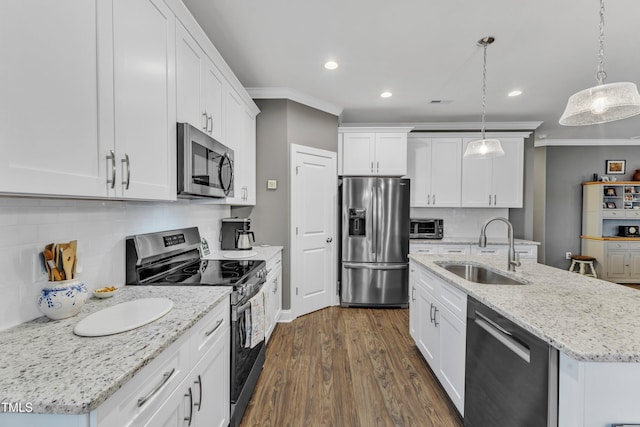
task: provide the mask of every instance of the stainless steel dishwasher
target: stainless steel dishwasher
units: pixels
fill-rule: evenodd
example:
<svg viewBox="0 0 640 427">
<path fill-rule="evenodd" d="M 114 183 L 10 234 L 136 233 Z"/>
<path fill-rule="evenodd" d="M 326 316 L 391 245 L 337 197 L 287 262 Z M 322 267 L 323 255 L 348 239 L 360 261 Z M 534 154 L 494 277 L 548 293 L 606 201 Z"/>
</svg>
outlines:
<svg viewBox="0 0 640 427">
<path fill-rule="evenodd" d="M 464 423 L 465 427 L 507 426 L 512 427 L 557 427 L 558 369 L 558 350 L 531 334 L 496 312 L 469 296 L 467 307 L 467 336 Z"/>
</svg>

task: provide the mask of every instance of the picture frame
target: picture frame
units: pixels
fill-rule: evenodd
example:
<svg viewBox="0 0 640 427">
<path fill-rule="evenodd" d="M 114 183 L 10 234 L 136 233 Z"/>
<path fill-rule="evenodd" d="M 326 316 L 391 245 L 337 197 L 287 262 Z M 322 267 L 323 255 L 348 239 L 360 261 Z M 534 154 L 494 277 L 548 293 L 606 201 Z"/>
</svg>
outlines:
<svg viewBox="0 0 640 427">
<path fill-rule="evenodd" d="M 606 205 L 607 205 L 607 209 L 616 209 L 616 204 L 613 202 L 607 202 Z"/>
<path fill-rule="evenodd" d="M 605 196 L 608 197 L 615 197 L 617 196 L 616 189 L 613 187 L 609 187 L 605 188 Z"/>
<path fill-rule="evenodd" d="M 626 165 L 626 161 L 624 160 L 606 160 L 606 174 L 625 174 Z"/>
</svg>

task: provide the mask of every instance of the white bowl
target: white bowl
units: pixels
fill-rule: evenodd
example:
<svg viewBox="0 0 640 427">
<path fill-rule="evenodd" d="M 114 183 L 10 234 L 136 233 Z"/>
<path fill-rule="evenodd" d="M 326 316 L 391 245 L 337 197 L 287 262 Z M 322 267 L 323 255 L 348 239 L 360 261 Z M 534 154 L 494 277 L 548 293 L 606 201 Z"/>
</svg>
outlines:
<svg viewBox="0 0 640 427">
<path fill-rule="evenodd" d="M 63 319 L 77 315 L 88 297 L 88 291 L 84 284 L 78 279 L 70 279 L 72 280 L 48 282 L 42 290 L 38 300 L 39 309 L 48 317 L 55 320 Z"/>
<path fill-rule="evenodd" d="M 109 291 L 101 291 L 101 290 L 106 288 L 103 288 L 97 289 L 93 291 L 93 296 L 97 298 L 101 298 L 102 299 L 111 297 L 115 295 L 119 290 L 116 286 L 115 290 Z"/>
</svg>

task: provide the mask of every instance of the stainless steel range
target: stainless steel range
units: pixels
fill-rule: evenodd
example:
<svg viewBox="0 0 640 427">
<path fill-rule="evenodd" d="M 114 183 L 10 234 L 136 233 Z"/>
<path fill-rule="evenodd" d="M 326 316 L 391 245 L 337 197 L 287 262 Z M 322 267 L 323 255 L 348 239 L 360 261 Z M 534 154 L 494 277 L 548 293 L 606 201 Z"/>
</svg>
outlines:
<svg viewBox="0 0 640 427">
<path fill-rule="evenodd" d="M 263 366 L 265 358 L 265 344 L 263 340 L 252 348 L 247 345 L 247 328 L 245 322 L 247 311 L 251 310 L 250 300 L 259 292 L 266 280 L 266 263 L 261 260 L 201 260 L 200 249 L 201 239 L 197 227 L 131 236 L 126 239 L 126 285 L 183 286 L 229 286 L 233 288 L 231 295 L 231 417 L 230 426 L 235 427 L 239 425 Z"/>
</svg>

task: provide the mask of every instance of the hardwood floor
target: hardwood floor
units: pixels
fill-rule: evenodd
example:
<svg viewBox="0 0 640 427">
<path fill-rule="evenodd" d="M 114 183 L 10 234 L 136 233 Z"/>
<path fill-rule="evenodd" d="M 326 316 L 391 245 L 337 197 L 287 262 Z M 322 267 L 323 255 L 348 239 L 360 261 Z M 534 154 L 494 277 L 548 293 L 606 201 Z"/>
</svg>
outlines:
<svg viewBox="0 0 640 427">
<path fill-rule="evenodd" d="M 271 338 L 267 350 L 266 362 L 240 427 L 258 426 L 263 427 L 332 426 L 348 427 L 367 426 L 462 427 L 461 420 L 408 334 L 408 309 L 366 309 L 331 307 L 299 318 L 292 322 L 279 324 Z"/>
</svg>

